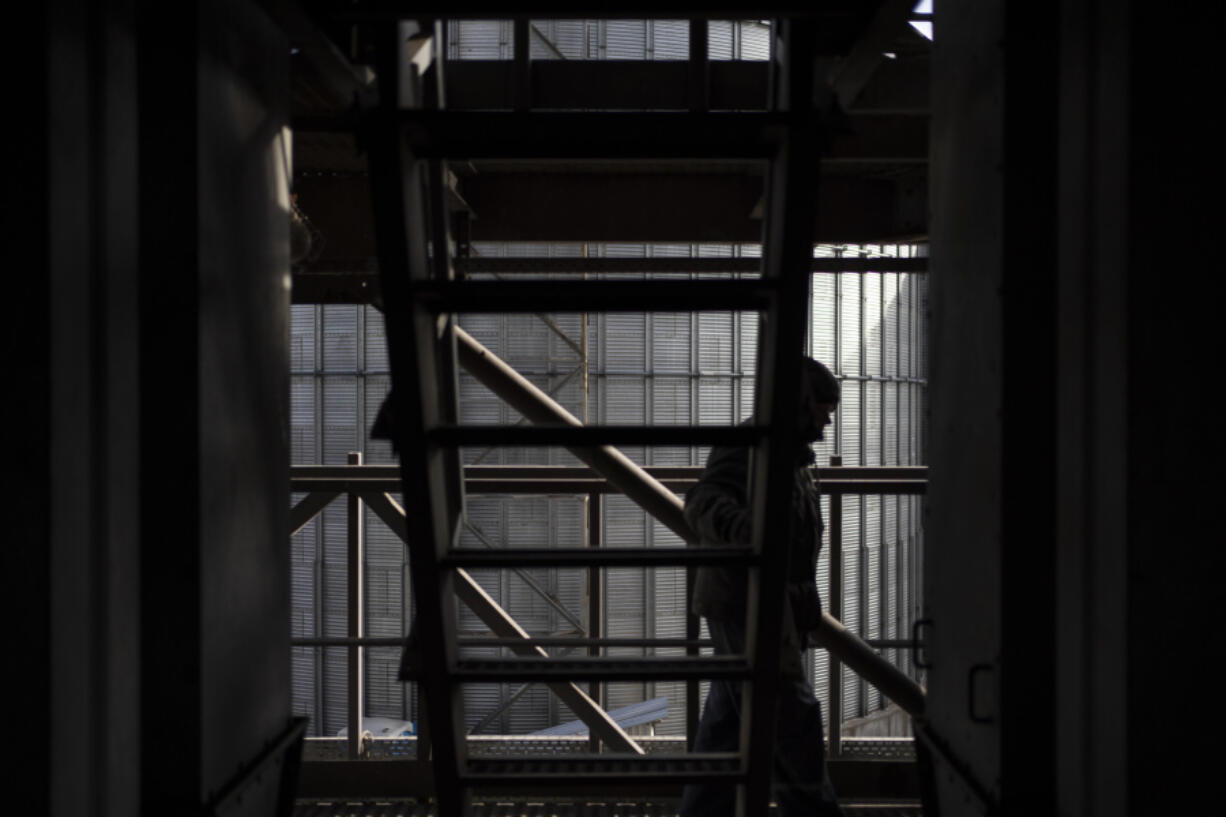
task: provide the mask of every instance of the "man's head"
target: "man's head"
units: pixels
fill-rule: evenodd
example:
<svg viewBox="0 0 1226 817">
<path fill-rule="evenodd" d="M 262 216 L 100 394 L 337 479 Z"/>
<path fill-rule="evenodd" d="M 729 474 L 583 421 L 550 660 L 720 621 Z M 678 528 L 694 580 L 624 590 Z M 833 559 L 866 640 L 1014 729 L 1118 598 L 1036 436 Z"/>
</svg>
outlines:
<svg viewBox="0 0 1226 817">
<path fill-rule="evenodd" d="M 806 443 L 823 439 L 825 426 L 831 424 L 831 415 L 837 406 L 840 394 L 839 382 L 826 366 L 819 362 L 807 357 L 804 361 L 800 398 L 801 402 L 798 414 L 798 428 L 802 441 Z"/>
</svg>

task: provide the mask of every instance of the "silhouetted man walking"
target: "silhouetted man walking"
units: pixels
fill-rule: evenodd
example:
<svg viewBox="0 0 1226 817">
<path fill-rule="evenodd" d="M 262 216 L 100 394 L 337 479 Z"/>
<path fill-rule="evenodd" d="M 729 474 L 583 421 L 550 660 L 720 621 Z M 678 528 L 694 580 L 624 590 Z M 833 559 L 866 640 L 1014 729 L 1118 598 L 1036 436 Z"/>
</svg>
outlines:
<svg viewBox="0 0 1226 817">
<path fill-rule="evenodd" d="M 787 595 L 794 629 L 785 639 L 774 756 L 773 795 L 781 817 L 841 815 L 826 769 L 820 705 L 803 673 L 804 638 L 820 623 L 821 607 L 814 579 L 823 528 L 816 480 L 809 469 L 815 459 L 808 443 L 821 439 L 839 400 L 839 383 L 822 363 L 806 359 L 798 418 L 800 445 L 796 454 L 792 501 L 793 524 L 790 541 L 779 545 L 788 547 Z M 743 447 L 716 447 L 711 453 L 701 478 L 685 499 L 685 518 L 705 545 L 745 545 L 751 540 L 751 521 L 747 498 L 751 449 Z M 694 612 L 706 618 L 716 654 L 741 654 L 745 651 L 746 573 L 742 569 L 726 567 L 699 567 L 692 598 Z M 712 680 L 695 741 L 695 752 L 736 752 L 739 746 L 741 701 L 739 681 Z M 692 784 L 685 788 L 680 812 L 683 817 L 730 817 L 735 811 L 734 787 L 729 783 Z"/>
</svg>

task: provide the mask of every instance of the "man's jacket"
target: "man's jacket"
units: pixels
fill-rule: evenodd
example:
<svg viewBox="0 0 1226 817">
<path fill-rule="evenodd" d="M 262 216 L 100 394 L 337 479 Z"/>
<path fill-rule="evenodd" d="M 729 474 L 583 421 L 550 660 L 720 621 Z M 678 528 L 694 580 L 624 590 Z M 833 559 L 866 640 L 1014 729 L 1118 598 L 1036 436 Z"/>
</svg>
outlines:
<svg viewBox="0 0 1226 817">
<path fill-rule="evenodd" d="M 705 545 L 747 545 L 751 537 L 751 523 L 747 500 L 747 488 L 752 450 L 744 447 L 717 447 L 711 452 L 705 469 L 697 484 L 687 493 L 684 510 L 686 520 Z M 815 629 L 822 615 L 815 582 L 817 561 L 823 528 L 816 480 L 809 468 L 813 458 L 807 449 L 794 471 L 792 503 L 793 523 L 788 549 L 787 596 L 800 647 L 804 646 L 803 635 Z M 717 620 L 744 621 L 747 593 L 746 572 L 743 568 L 716 566 L 698 567 L 692 598 L 693 609 L 699 615 Z M 766 548 L 777 546 L 767 541 Z"/>
</svg>

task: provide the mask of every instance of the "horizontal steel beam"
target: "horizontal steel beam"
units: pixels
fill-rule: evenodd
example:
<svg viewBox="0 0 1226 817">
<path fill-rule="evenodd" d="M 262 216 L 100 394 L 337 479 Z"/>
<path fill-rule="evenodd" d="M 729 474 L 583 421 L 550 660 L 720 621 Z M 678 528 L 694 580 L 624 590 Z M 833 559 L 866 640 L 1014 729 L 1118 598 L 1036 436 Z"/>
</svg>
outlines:
<svg viewBox="0 0 1226 817">
<path fill-rule="evenodd" d="M 345 637 L 291 638 L 291 647 L 332 648 L 338 648 L 359 646 L 373 648 L 404 647 L 405 636 L 387 637 L 379 637 L 363 636 L 361 637 Z"/>
<path fill-rule="evenodd" d="M 719 655 L 696 657 L 677 657 L 645 656 L 628 658 L 623 656 L 573 657 L 530 657 L 514 659 L 459 659 L 452 676 L 463 682 L 482 682 L 494 680 L 539 681 L 573 680 L 624 681 L 655 681 L 682 680 L 691 678 L 744 680 L 752 674 L 744 657 Z"/>
<path fill-rule="evenodd" d="M 365 760 L 355 762 L 333 761 L 306 761 L 302 766 L 299 797 L 326 799 L 349 798 L 364 800 L 430 796 L 432 782 L 430 760 Z M 828 759 L 829 776 L 840 796 L 845 798 L 916 799 L 920 791 L 919 771 L 915 761 L 845 759 Z M 680 797 L 682 784 L 692 781 L 684 768 L 674 768 L 674 777 L 665 777 L 662 764 L 656 763 L 652 774 L 639 774 L 616 783 L 616 788 L 604 779 L 581 778 L 573 773 L 567 776 L 568 789 L 549 788 L 555 796 L 592 795 L 603 803 L 635 796 L 655 799 Z M 486 792 L 510 791 L 539 786 L 541 781 L 526 774 L 515 776 L 506 767 L 524 760 L 484 758 L 472 764 L 474 777 L 482 774 Z M 697 777 L 713 773 L 726 777 L 740 773 L 738 755 L 705 755 L 701 765 L 695 762 L 688 774 Z M 569 770 L 593 759 L 591 755 L 571 757 Z M 615 761 L 625 764 L 636 763 L 636 759 L 621 755 Z M 647 759 L 662 757 L 653 753 Z M 646 762 L 640 770 L 648 771 Z"/>
<path fill-rule="evenodd" d="M 471 494 L 518 494 L 557 495 L 587 493 L 619 493 L 618 489 L 606 481 L 596 480 L 574 482 L 567 480 L 522 481 L 518 480 L 474 479 L 465 482 L 465 492 Z M 927 486 L 925 481 L 912 479 L 827 479 L 823 477 L 819 493 L 826 495 L 922 495 L 926 493 Z M 696 483 L 696 478 L 686 479 L 661 478 L 660 483 L 675 493 L 684 493 Z"/>
<path fill-rule="evenodd" d="M 533 60 L 528 68 L 534 106 L 542 109 L 633 110 L 686 110 L 689 105 L 689 64 L 685 61 L 653 60 Z M 872 81 L 860 89 L 869 91 L 855 108 L 844 104 L 846 126 L 853 132 L 863 130 L 870 117 L 879 115 L 926 117 L 928 105 L 928 55 L 919 53 L 902 60 L 882 60 L 874 69 Z M 493 110 L 514 108 L 514 88 L 506 60 L 447 60 L 444 71 L 448 108 L 459 109 Z M 766 61 L 707 61 L 708 109 L 750 111 L 767 109 L 770 64 Z"/>
<path fill-rule="evenodd" d="M 454 266 L 459 275 L 491 274 L 501 276 L 573 274 L 578 275 L 667 273 L 703 275 L 720 274 L 754 274 L 760 272 L 760 259 L 751 257 L 731 258 L 501 258 L 468 257 L 455 259 Z M 377 272 L 350 272 L 295 272 L 292 278 L 292 301 L 300 304 L 377 303 L 381 297 Z M 927 258 L 814 258 L 811 270 L 816 273 L 927 272 Z M 653 303 L 651 309 L 665 309 L 663 305 Z M 541 308 L 529 305 L 526 309 L 539 312 Z M 639 304 L 630 308 L 640 312 L 643 307 Z M 593 311 L 606 311 L 601 303 Z"/>
<path fill-rule="evenodd" d="M 714 642 L 709 639 L 651 638 L 627 638 L 609 637 L 597 638 L 546 636 L 531 636 L 530 642 L 540 646 L 621 648 L 619 647 L 682 648 L 691 646 L 701 648 L 714 646 Z M 462 638 L 458 640 L 459 647 L 502 647 L 515 646 L 517 640 L 496 638 Z"/>
<path fill-rule="evenodd" d="M 574 312 L 756 310 L 768 308 L 775 289 L 768 280 L 628 280 L 474 281 L 415 285 L 412 292 L 415 301 L 432 312 L 447 313 Z"/>
<path fill-rule="evenodd" d="M 634 110 L 686 110 L 689 106 L 689 63 L 679 60 L 533 60 L 528 68 L 532 102 L 535 107 L 545 109 Z M 500 60 L 447 60 L 444 69 L 448 107 L 459 109 L 508 109 L 514 106 L 514 90 L 507 62 Z M 708 106 L 711 110 L 763 110 L 767 108 L 769 61 L 728 60 L 706 62 Z"/>
<path fill-rule="evenodd" d="M 620 492 L 609 481 L 585 467 L 550 466 L 469 466 L 464 469 L 466 492 L 472 494 L 534 494 L 557 495 Z M 291 470 L 291 488 L 292 492 L 378 494 L 400 492 L 400 472 L 393 466 L 294 466 Z M 835 467 L 822 469 L 821 492 L 828 495 L 872 495 L 883 494 L 921 495 L 926 492 L 927 468 L 902 466 L 877 468 Z M 645 471 L 671 491 L 682 493 L 694 485 L 702 469 L 698 467 L 646 467 Z"/>
<path fill-rule="evenodd" d="M 628 165 L 615 170 L 540 167 L 520 169 L 478 167 L 476 175 L 460 175 L 460 192 L 473 211 L 468 238 L 474 241 L 508 241 L 761 242 L 762 220 L 753 214 L 764 193 L 760 174 L 719 170 L 638 169 Z M 824 217 L 814 224 L 815 242 L 874 243 L 915 239 L 927 231 L 927 183 L 921 170 L 899 174 L 895 167 L 887 177 L 822 175 L 817 202 Z M 368 182 L 363 174 L 329 172 L 338 162 L 352 162 L 354 147 L 324 153 L 314 151 L 314 164 L 297 167 L 318 167 L 325 172 L 296 174 L 295 187 L 298 205 L 322 236 L 323 244 L 309 270 L 375 272 L 373 235 Z M 311 156 L 304 148 L 303 162 Z"/>
<path fill-rule="evenodd" d="M 759 208 L 764 192 L 761 174 L 710 169 L 705 172 L 670 170 L 639 170 L 629 163 L 619 171 L 567 167 L 552 171 L 545 166 L 518 172 L 509 167 L 479 168 L 477 175 L 461 177 L 461 188 L 476 217 L 469 223 L 472 241 L 549 241 L 762 242 L 762 224 Z M 889 178 L 822 174 L 817 195 L 823 217 L 813 224 L 815 242 L 868 243 L 907 239 L 923 235 L 927 228 L 927 184 L 921 171 L 898 174 L 898 168 L 890 168 Z"/>
<path fill-rule="evenodd" d="M 620 489 L 606 480 L 473 480 L 465 483 L 465 493 L 478 494 L 562 495 L 595 493 L 604 494 L 621 493 Z M 821 486 L 822 495 L 922 495 L 926 493 L 926 484 L 920 481 L 905 480 L 823 480 Z M 364 496 L 369 493 L 399 493 L 402 487 L 399 478 L 379 479 L 301 478 L 294 481 L 294 490 L 303 492 L 326 491 L 355 493 Z M 667 490 L 682 494 L 695 484 L 695 480 L 664 479 L 659 481 Z"/>
<path fill-rule="evenodd" d="M 766 160 L 773 155 L 790 121 L 787 114 L 763 111 L 515 111 L 406 109 L 399 112 L 392 122 L 384 112 L 374 110 L 361 114 L 299 115 L 292 120 L 293 130 L 302 133 L 347 133 L 360 128 L 388 128 L 399 124 L 411 150 L 421 158 L 476 161 L 483 160 L 556 160 L 592 159 L 665 160 L 669 159 Z M 925 166 L 928 161 L 928 116 L 921 114 L 880 112 L 855 114 L 830 137 L 830 152 L 822 159 L 825 166 L 865 162 Z M 641 137 L 650 132 L 650 141 Z"/>
<path fill-rule="evenodd" d="M 821 3 L 776 0 L 758 4 L 717 0 L 712 2 L 689 4 L 675 2 L 656 4 L 644 2 L 583 7 L 572 3 L 539 0 L 526 4 L 516 4 L 512 12 L 505 3 L 483 0 L 476 2 L 447 2 L 427 3 L 414 0 L 303 0 L 304 7 L 319 18 L 353 22 L 373 22 L 406 19 L 571 19 L 584 16 L 603 19 L 700 19 L 725 20 L 787 18 L 824 18 L 831 24 L 857 31 L 866 24 L 865 3 L 852 0 L 827 0 Z"/>
<path fill-rule="evenodd" d="M 744 779 L 740 756 L 735 753 L 711 753 L 703 755 L 683 756 L 650 755 L 639 759 L 622 760 L 587 756 L 525 759 L 475 758 L 470 761 L 465 779 L 475 786 L 483 785 L 519 789 L 552 784 L 563 784 L 573 786 L 600 786 L 620 790 L 647 783 L 671 783 L 676 785 L 714 779 L 735 782 Z"/>
<path fill-rule="evenodd" d="M 530 636 L 526 638 L 462 637 L 456 640 L 459 647 L 497 647 L 520 648 L 526 645 L 570 647 L 646 647 L 659 648 L 712 647 L 714 642 L 708 639 L 691 640 L 672 638 L 590 638 L 575 636 Z M 291 647 L 339 648 L 356 646 L 368 648 L 404 647 L 404 635 L 391 637 L 375 637 L 367 636 L 358 638 L 344 637 L 291 638 Z"/>
<path fill-rule="evenodd" d="M 443 111 L 403 110 L 397 118 L 412 153 L 422 158 L 457 160 L 503 159 L 769 159 L 777 150 L 789 121 L 784 115 L 765 112 L 595 112 Z M 363 126 L 375 128 L 393 126 L 375 111 Z M 310 130 L 311 122 L 302 122 Z"/>
<path fill-rule="evenodd" d="M 587 466 L 541 465 L 470 465 L 462 467 L 465 480 L 485 480 L 489 479 L 510 480 L 606 480 L 599 473 Z M 367 479 L 382 480 L 399 478 L 399 468 L 395 465 L 368 464 L 356 466 L 346 465 L 294 465 L 290 468 L 291 480 L 323 478 L 353 480 Z M 823 466 L 820 470 L 821 480 L 927 480 L 928 466 L 911 466 Z M 646 473 L 657 479 L 696 480 L 704 470 L 703 466 L 648 466 L 641 467 Z"/>
<path fill-rule="evenodd" d="M 765 430 L 754 427 L 742 426 L 565 426 L 557 425 L 505 426 L 463 425 L 438 427 L 427 432 L 427 439 L 434 444 L 448 446 L 565 446 L 638 445 L 752 445 L 765 434 Z"/>
<path fill-rule="evenodd" d="M 472 569 L 516 567 L 618 567 L 635 566 L 652 567 L 709 565 L 746 566 L 755 560 L 748 548 L 685 547 L 631 548 L 550 548 L 546 549 L 500 548 L 495 550 L 457 549 L 440 560 L 441 564 Z"/>
<path fill-rule="evenodd" d="M 464 274 L 603 274 L 681 273 L 704 274 L 752 274 L 761 272 L 761 258 L 748 256 L 724 258 L 703 257 L 699 258 L 656 257 L 644 258 L 595 257 L 557 258 L 489 257 L 471 256 L 455 259 L 454 264 L 457 273 Z M 881 257 L 873 258 L 845 257 L 841 258 L 813 258 L 810 268 L 814 273 L 871 272 L 927 272 L 928 259 L 923 257 Z"/>
</svg>

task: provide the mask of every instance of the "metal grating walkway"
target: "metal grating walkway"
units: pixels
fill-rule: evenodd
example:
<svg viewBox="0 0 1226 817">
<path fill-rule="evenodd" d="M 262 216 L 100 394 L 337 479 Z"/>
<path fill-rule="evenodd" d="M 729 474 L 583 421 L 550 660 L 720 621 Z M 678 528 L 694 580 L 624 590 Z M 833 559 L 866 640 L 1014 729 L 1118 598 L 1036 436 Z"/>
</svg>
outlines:
<svg viewBox="0 0 1226 817">
<path fill-rule="evenodd" d="M 524 798 L 517 800 L 473 800 L 471 814 L 475 817 L 676 817 L 678 800 L 633 801 L 553 800 Z M 434 807 L 412 801 L 377 802 L 298 801 L 293 812 L 294 817 L 435 817 Z M 841 806 L 847 817 L 921 817 L 923 811 L 917 801 L 885 801 L 842 802 Z M 770 813 L 775 815 L 776 811 L 772 803 Z"/>
</svg>

